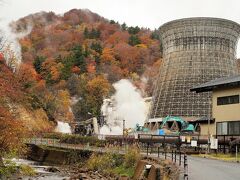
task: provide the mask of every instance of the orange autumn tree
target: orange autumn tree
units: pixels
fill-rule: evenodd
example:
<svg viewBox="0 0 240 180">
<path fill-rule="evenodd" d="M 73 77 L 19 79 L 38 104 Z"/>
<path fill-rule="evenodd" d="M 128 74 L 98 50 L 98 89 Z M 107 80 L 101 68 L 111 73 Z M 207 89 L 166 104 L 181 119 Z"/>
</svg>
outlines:
<svg viewBox="0 0 240 180">
<path fill-rule="evenodd" d="M 57 63 L 54 58 L 50 58 L 48 59 L 42 63 L 42 71 L 41 76 L 44 77 L 45 80 L 50 83 L 51 81 L 51 83 L 56 82 L 59 80 L 60 76 L 60 72 L 63 67 L 62 63 Z"/>
<path fill-rule="evenodd" d="M 92 114 L 97 116 L 100 115 L 101 106 L 104 98 L 108 95 L 111 87 L 108 81 L 104 76 L 100 75 L 90 80 L 87 84 L 87 94 L 88 92 L 87 101 L 89 105 L 90 103 L 91 111 L 93 112 L 91 112 Z"/>
<path fill-rule="evenodd" d="M 37 77 L 37 73 L 33 67 L 32 65 L 22 63 L 19 68 L 17 72 L 17 74 L 19 81 L 24 87 L 26 89 L 31 88 L 34 84 L 35 82 L 36 84 Z"/>
<path fill-rule="evenodd" d="M 15 118 L 6 107 L 0 106 L 0 166 L 4 165 L 3 164 L 2 157 L 5 155 L 10 152 L 14 152 L 14 151 L 19 153 L 24 152 L 24 145 L 22 141 L 24 138 L 27 132 L 26 129 L 20 121 L 16 119 Z"/>
<path fill-rule="evenodd" d="M 102 62 L 105 63 L 109 63 L 110 64 L 116 61 L 115 57 L 115 53 L 113 49 L 111 48 L 105 47 L 107 48 L 104 48 L 102 53 L 101 57 L 100 57 Z"/>
<path fill-rule="evenodd" d="M 12 106 L 12 102 L 16 104 L 22 102 L 24 93 L 22 92 L 22 88 L 14 74 L 12 73 L 11 69 L 6 66 L 7 65 L 2 62 L 0 64 L 0 166 L 3 165 L 2 157 L 6 154 L 12 151 L 18 152 L 22 151 L 24 146 L 22 142 L 23 138 L 25 137 L 26 133 L 27 132 L 23 126 L 22 122 L 17 119 L 14 113 L 14 110 Z"/>
</svg>

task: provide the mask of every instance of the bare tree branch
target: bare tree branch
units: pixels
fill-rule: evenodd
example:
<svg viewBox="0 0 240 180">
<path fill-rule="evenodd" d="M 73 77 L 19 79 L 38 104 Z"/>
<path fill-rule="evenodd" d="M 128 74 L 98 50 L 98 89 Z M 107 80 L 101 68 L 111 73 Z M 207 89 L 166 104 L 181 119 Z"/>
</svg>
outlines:
<svg viewBox="0 0 240 180">
<path fill-rule="evenodd" d="M 6 45 L 7 41 L 3 36 L 4 35 L 0 35 L 0 51 L 3 50 Z"/>
</svg>

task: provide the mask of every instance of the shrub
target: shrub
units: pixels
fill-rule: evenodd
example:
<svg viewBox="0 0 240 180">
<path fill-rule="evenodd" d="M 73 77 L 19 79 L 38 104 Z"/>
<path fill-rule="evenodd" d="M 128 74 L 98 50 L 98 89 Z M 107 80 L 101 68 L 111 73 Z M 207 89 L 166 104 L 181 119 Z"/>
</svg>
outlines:
<svg viewBox="0 0 240 180">
<path fill-rule="evenodd" d="M 97 156 L 97 154 L 93 154 L 89 159 L 87 163 L 87 167 L 92 170 L 99 171 L 105 171 L 111 169 L 114 165 L 114 161 L 111 154 L 105 153 L 107 154 L 101 154 L 103 155 L 98 154 Z"/>
<path fill-rule="evenodd" d="M 139 159 L 140 161 L 141 156 L 140 154 L 140 150 L 136 147 L 130 147 L 126 153 L 125 152 L 124 159 L 124 165 L 127 167 L 135 167 L 136 164 Z"/>
<path fill-rule="evenodd" d="M 135 168 L 133 167 L 127 168 L 123 165 L 119 166 L 113 169 L 113 173 L 116 174 L 120 175 L 121 176 L 133 177 Z"/>
<path fill-rule="evenodd" d="M 64 135 L 61 133 L 56 133 L 58 132 L 54 133 L 45 133 L 41 136 L 44 138 L 57 139 L 62 139 L 60 138 Z"/>
<path fill-rule="evenodd" d="M 122 175 L 126 176 L 131 177 L 133 176 L 135 167 L 137 162 L 140 158 L 140 152 L 138 148 L 132 147 L 131 146 L 125 155 L 109 153 L 101 154 L 92 154 L 90 158 L 88 160 L 86 164 L 86 167 L 89 169 L 96 171 L 100 171 L 100 172 L 113 174 Z"/>
<path fill-rule="evenodd" d="M 1 166 L 0 169 L 0 179 L 4 177 L 9 177 L 11 175 L 16 173 L 18 169 L 16 165 L 16 163 L 15 163 L 10 160 L 5 160 L 4 165 L 5 163 L 5 166 Z"/>
<path fill-rule="evenodd" d="M 21 174 L 23 175 L 30 176 L 35 176 L 36 174 L 35 170 L 31 167 L 27 165 L 23 165 L 25 164 L 21 165 L 20 165 L 19 169 Z"/>
<path fill-rule="evenodd" d="M 50 134 L 46 134 L 42 137 L 46 138 L 59 139 L 61 143 L 76 144 L 85 144 L 83 145 L 89 144 L 91 146 L 104 147 L 106 143 L 106 141 L 104 140 L 100 140 L 96 137 L 90 136 L 82 136 L 75 134 L 66 134 L 56 133 L 52 133 Z"/>
</svg>

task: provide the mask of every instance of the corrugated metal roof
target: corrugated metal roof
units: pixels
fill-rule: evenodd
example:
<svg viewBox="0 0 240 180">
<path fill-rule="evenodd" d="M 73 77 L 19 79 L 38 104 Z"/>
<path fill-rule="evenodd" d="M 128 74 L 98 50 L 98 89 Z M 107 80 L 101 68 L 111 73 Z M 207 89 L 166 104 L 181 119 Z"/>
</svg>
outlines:
<svg viewBox="0 0 240 180">
<path fill-rule="evenodd" d="M 219 88 L 217 87 L 230 86 L 240 86 L 240 75 L 237 75 L 229 77 L 221 78 L 207 82 L 198 86 L 192 88 L 191 91 L 201 92 L 212 91 L 214 89 Z"/>
</svg>

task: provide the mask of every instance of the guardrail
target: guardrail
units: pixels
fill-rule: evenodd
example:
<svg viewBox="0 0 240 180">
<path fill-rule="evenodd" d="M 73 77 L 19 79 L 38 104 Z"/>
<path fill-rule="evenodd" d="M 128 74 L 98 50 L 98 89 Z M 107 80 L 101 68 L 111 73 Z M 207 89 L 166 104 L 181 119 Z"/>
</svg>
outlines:
<svg viewBox="0 0 240 180">
<path fill-rule="evenodd" d="M 155 155 L 159 158 L 168 159 L 172 161 L 174 163 L 180 166 L 180 167 L 183 166 L 183 175 L 185 180 L 189 179 L 188 178 L 188 157 L 186 153 L 179 150 L 172 150 L 160 149 L 160 147 L 156 147 L 158 148 L 154 150 L 152 147 L 150 149 L 149 144 L 148 144 L 146 148 L 146 154 L 147 156 L 152 155 L 150 156 Z M 144 147 L 143 148 L 144 150 Z"/>
<path fill-rule="evenodd" d="M 98 152 L 103 153 L 109 152 L 114 153 L 124 154 L 128 149 L 128 147 L 127 145 L 122 148 L 120 147 L 116 148 L 118 147 L 113 148 L 113 147 L 108 148 L 102 147 L 95 147 L 87 145 L 78 144 L 74 144 L 62 143 L 59 139 L 41 138 L 28 138 L 30 139 L 25 139 L 24 142 L 26 144 L 30 144 L 41 145 L 50 147 L 54 147 L 70 149 L 77 150 L 86 150 Z"/>
<path fill-rule="evenodd" d="M 93 147 L 88 145 L 74 144 L 61 143 L 59 139 L 41 138 L 30 138 L 24 140 L 24 143 L 29 144 L 42 145 L 52 147 L 64 148 L 76 150 L 86 150 L 103 153 L 108 153 L 106 152 L 112 153 L 125 154 L 128 150 L 128 145 L 126 144 L 125 146 L 119 147 L 111 147 L 107 148 L 97 147 Z M 172 162 L 176 164 L 178 163 L 179 166 L 183 165 L 184 169 L 184 179 L 188 179 L 188 170 L 187 155 L 184 153 L 176 151 L 171 150 L 173 151 L 160 150 L 159 146 L 157 149 L 157 152 L 154 153 L 154 152 L 151 147 L 151 152 L 148 145 L 147 148 L 146 155 L 155 157 L 154 156 L 155 153 L 156 154 L 158 158 L 162 158 L 171 160 Z M 139 148 L 141 149 L 141 153 L 144 153 L 144 148 Z"/>
</svg>

